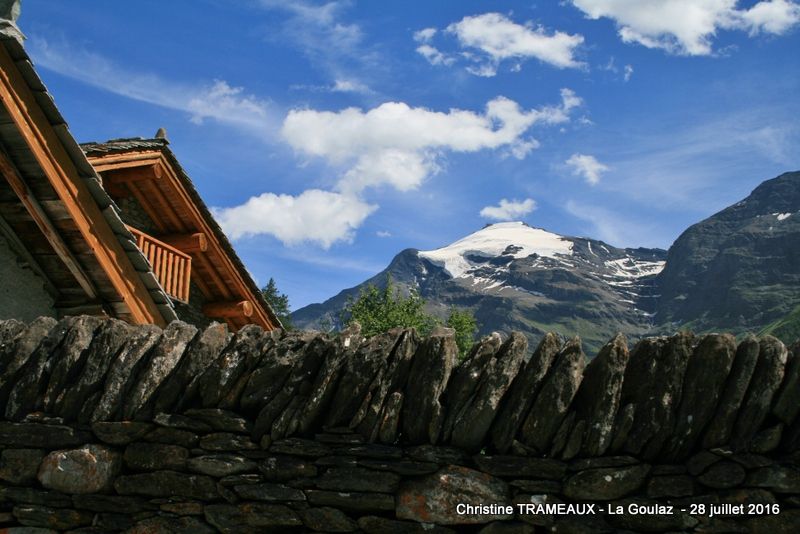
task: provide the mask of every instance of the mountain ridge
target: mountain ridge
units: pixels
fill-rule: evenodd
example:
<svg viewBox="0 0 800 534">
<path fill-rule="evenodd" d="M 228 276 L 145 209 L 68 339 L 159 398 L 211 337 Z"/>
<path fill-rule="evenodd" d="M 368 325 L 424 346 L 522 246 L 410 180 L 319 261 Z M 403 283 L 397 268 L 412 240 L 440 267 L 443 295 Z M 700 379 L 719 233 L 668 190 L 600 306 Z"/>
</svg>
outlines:
<svg viewBox="0 0 800 534">
<path fill-rule="evenodd" d="M 659 322 L 667 326 L 687 326 L 698 330 L 723 329 L 738 332 L 759 330 L 766 325 L 787 315 L 800 301 L 800 177 L 800 171 L 785 173 L 759 184 L 746 198 L 687 228 L 670 247 L 666 267 L 659 277 L 661 296 L 658 307 Z"/>
<path fill-rule="evenodd" d="M 369 284 L 384 287 L 388 275 L 403 292 L 414 290 L 428 302 L 428 312 L 444 318 L 451 306 L 470 309 L 477 317 L 483 335 L 496 330 L 504 331 L 519 330 L 528 333 L 532 339 L 564 323 L 574 325 L 573 331 L 582 333 L 589 347 L 598 348 L 604 341 L 600 332 L 616 326 L 642 336 L 651 330 L 647 324 L 650 310 L 648 281 L 660 270 L 667 251 L 659 249 L 619 249 L 601 241 L 588 238 L 563 236 L 519 222 L 491 224 L 447 246 L 432 250 L 405 249 L 395 256 L 386 269 L 359 285 L 345 290 L 323 303 L 310 305 L 293 313 L 293 321 L 301 327 L 318 327 L 321 318 L 336 324 L 339 311 L 346 305 L 348 297 L 356 297 L 361 289 Z M 606 326 L 593 334 L 587 331 L 587 326 L 599 322 Z"/>
<path fill-rule="evenodd" d="M 533 343 L 546 331 L 556 331 L 568 336 L 580 335 L 589 353 L 596 351 L 609 336 L 621 331 L 633 339 L 673 329 L 756 331 L 788 315 L 800 301 L 800 172 L 789 172 L 761 183 L 748 197 L 687 228 L 669 249 L 619 248 L 591 238 L 559 235 L 521 222 L 494 223 L 436 250 L 405 249 L 396 255 L 384 270 L 359 285 L 346 289 L 322 303 L 309 305 L 291 314 L 299 327 L 312 328 L 329 321 L 336 326 L 340 310 L 369 283 L 383 288 L 389 275 L 403 292 L 415 291 L 427 301 L 428 311 L 443 318 L 451 306 L 470 309 L 477 317 L 481 333 L 516 330 L 526 333 Z"/>
</svg>

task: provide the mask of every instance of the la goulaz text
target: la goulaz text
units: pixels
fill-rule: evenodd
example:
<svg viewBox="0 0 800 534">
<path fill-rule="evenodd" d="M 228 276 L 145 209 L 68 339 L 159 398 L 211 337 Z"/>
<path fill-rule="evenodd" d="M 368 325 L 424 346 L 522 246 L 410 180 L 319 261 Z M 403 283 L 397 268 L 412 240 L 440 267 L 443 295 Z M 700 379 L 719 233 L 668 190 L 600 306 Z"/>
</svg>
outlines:
<svg viewBox="0 0 800 534">
<path fill-rule="evenodd" d="M 592 515 L 596 514 L 619 515 L 627 514 L 632 515 L 671 515 L 677 512 L 711 517 L 718 516 L 757 515 L 775 515 L 780 513 L 780 505 L 775 503 L 769 504 L 753 503 L 747 504 L 692 504 L 688 507 L 677 508 L 673 505 L 659 504 L 644 504 L 631 503 L 624 505 L 610 505 L 603 507 L 590 503 L 569 504 L 565 503 L 518 503 L 514 505 L 484 504 L 467 504 L 461 503 L 456 506 L 457 515 L 511 515 L 515 513 L 522 515 Z"/>
</svg>

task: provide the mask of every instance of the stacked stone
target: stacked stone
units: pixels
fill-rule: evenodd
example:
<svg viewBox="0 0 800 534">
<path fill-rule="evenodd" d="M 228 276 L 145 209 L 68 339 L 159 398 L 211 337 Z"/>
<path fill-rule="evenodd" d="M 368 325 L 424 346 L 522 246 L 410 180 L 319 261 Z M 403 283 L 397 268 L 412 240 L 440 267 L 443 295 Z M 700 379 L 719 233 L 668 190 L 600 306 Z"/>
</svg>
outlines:
<svg viewBox="0 0 800 534">
<path fill-rule="evenodd" d="M 474 532 L 527 532 L 537 526 L 587 530 L 724 531 L 746 528 L 779 532 L 800 528 L 800 417 L 800 346 L 789 350 L 774 337 L 736 339 L 727 335 L 694 336 L 687 334 L 641 340 L 629 353 L 624 336 L 615 336 L 588 365 L 577 338 L 566 342 L 549 333 L 529 356 L 524 335 L 490 336 L 481 340 L 459 364 L 452 330 L 440 329 L 421 340 L 413 330 L 397 329 L 363 340 L 357 327 L 333 336 L 312 332 L 267 332 L 249 326 L 232 335 L 217 323 L 201 331 L 181 322 L 162 329 L 88 317 L 55 320 L 42 318 L 27 325 L 14 321 L 0 322 L 0 403 L 5 420 L 0 422 L 0 525 L 80 532 L 267 532 L 271 531 L 376 532 L 447 531 L 447 525 L 471 525 Z M 457 514 L 456 504 L 516 505 L 595 502 L 606 511 L 590 516 L 550 516 L 520 512 Z M 781 513 L 709 517 L 709 506 L 722 503 L 776 505 Z M 668 515 L 609 514 L 609 508 L 658 504 L 688 510 Z M 706 513 L 688 507 L 703 503 Z"/>
<path fill-rule="evenodd" d="M 647 463 L 631 456 L 607 456 L 566 461 L 513 455 L 469 454 L 455 447 L 426 445 L 405 447 L 366 443 L 362 436 L 340 427 L 310 438 L 283 438 L 263 449 L 250 439 L 251 425 L 235 413 L 218 409 L 192 409 L 181 415 L 156 414 L 153 422 L 95 422 L 89 430 L 76 429 L 50 417 L 31 417 L 24 423 L 0 422 L 1 461 L 0 468 L 0 526 L 21 525 L 43 529 L 35 532 L 275 532 L 306 531 L 333 532 L 452 532 L 455 525 L 474 525 L 476 532 L 532 532 L 538 527 L 612 533 L 619 530 L 725 532 L 738 530 L 792 532 L 800 522 L 800 475 L 794 455 L 776 458 L 752 453 L 736 453 L 722 447 L 698 453 L 682 464 Z M 589 502 L 604 510 L 588 515 L 553 515 L 519 505 Z M 709 515 L 711 505 L 758 505 L 771 513 Z M 457 504 L 512 506 L 512 511 L 479 514 L 458 512 Z M 653 511 L 657 505 L 674 507 L 671 514 L 630 514 L 631 506 Z M 697 505 L 705 505 L 705 513 L 697 513 Z M 625 513 L 608 513 L 621 507 Z"/>
</svg>

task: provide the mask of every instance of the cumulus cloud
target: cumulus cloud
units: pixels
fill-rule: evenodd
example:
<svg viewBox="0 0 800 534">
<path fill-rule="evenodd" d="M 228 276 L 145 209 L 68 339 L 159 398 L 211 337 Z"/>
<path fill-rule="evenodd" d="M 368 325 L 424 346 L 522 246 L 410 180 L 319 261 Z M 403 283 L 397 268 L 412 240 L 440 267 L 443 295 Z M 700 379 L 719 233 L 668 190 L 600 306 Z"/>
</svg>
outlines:
<svg viewBox="0 0 800 534">
<path fill-rule="evenodd" d="M 577 49 L 584 41 L 583 36 L 559 31 L 550 32 L 541 26 L 535 26 L 531 23 L 519 24 L 501 13 L 487 13 L 479 15 L 468 16 L 447 26 L 444 33 L 455 38 L 461 50 L 460 56 L 470 61 L 466 68 L 471 74 L 487 77 L 495 76 L 501 62 L 509 60 L 514 62 L 510 68 L 511 72 L 520 70 L 522 61 L 533 58 L 558 68 L 580 68 L 584 66 L 575 56 Z M 430 44 L 437 34 L 436 28 L 427 28 L 414 33 L 414 39 L 421 44 L 416 50 L 433 65 L 449 65 L 454 63 L 456 59 L 455 55 L 446 53 Z"/>
<path fill-rule="evenodd" d="M 713 53 L 712 41 L 719 30 L 741 30 L 753 35 L 761 33 L 781 35 L 800 22 L 800 5 L 790 0 L 762 0 L 748 9 L 737 9 L 738 0 L 571 0 L 589 19 L 610 18 L 616 22 L 621 39 L 628 43 L 636 42 L 650 48 L 661 48 L 671 53 L 689 55 L 708 55 Z"/>
<path fill-rule="evenodd" d="M 535 210 L 537 206 L 535 200 L 528 198 L 522 201 L 501 199 L 497 206 L 487 206 L 480 210 L 480 217 L 494 220 L 503 221 L 515 220 L 525 216 Z"/>
<path fill-rule="evenodd" d="M 493 149 L 506 151 L 521 159 L 539 144 L 527 134 L 534 125 L 560 124 L 569 120 L 571 111 L 583 102 L 572 90 L 562 88 L 560 104 L 526 110 L 510 99 L 498 97 L 488 102 L 482 112 L 454 109 L 445 112 L 410 106 L 401 102 L 388 102 L 366 111 L 353 107 L 336 112 L 307 109 L 292 110 L 286 115 L 281 132 L 283 137 L 301 156 L 321 158 L 340 172 L 333 192 L 313 189 L 296 196 L 267 193 L 251 198 L 240 206 L 216 209 L 215 213 L 226 233 L 234 239 L 257 234 L 272 234 L 288 246 L 310 241 L 326 248 L 340 241 L 352 241 L 355 231 L 377 207 L 363 200 L 364 191 L 372 187 L 384 186 L 400 191 L 415 190 L 427 178 L 439 172 L 441 160 L 449 153 L 466 153 Z M 504 201 L 494 210 L 504 209 L 510 213 L 527 213 L 535 207 L 531 199 L 519 203 Z M 379 232 L 378 237 L 389 237 Z"/>
<path fill-rule="evenodd" d="M 561 104 L 525 111 L 516 102 L 504 97 L 498 97 L 488 102 L 483 113 L 457 109 L 444 112 L 409 106 L 401 102 L 389 102 L 367 111 L 357 108 L 349 108 L 336 112 L 307 109 L 290 111 L 284 121 L 282 133 L 286 141 L 300 153 L 323 158 L 331 164 L 343 166 L 344 171 L 338 184 L 339 191 L 358 193 L 368 187 L 385 184 L 402 191 L 415 189 L 429 176 L 439 171 L 437 160 L 447 152 L 473 152 L 485 149 L 507 149 L 518 157 L 523 157 L 538 144 L 524 134 L 535 124 L 556 124 L 568 121 L 570 111 L 581 104 L 581 99 L 568 89 L 561 89 Z"/>
<path fill-rule="evenodd" d="M 461 21 L 448 26 L 447 31 L 455 35 L 463 47 L 475 48 L 483 52 L 495 63 L 512 58 L 518 59 L 535 58 L 559 68 L 575 68 L 583 65 L 574 58 L 575 49 L 584 42 L 582 35 L 572 35 L 558 31 L 549 34 L 543 27 L 534 27 L 529 23 L 524 25 L 518 24 L 502 14 L 496 13 L 487 13 L 482 15 L 464 17 Z"/>
<path fill-rule="evenodd" d="M 565 162 L 567 166 L 571 167 L 573 175 L 580 176 L 584 178 L 590 185 L 596 185 L 600 180 L 601 175 L 609 170 L 609 167 L 598 161 L 594 156 L 575 153 Z"/>
<path fill-rule="evenodd" d="M 307 242 L 313 242 L 326 249 L 338 241 L 351 241 L 355 231 L 377 207 L 367 203 L 355 196 L 316 189 L 310 189 L 296 196 L 267 193 L 251 198 L 243 204 L 235 207 L 214 209 L 214 214 L 227 235 L 233 239 L 260 234 L 271 234 L 288 246 Z"/>
<path fill-rule="evenodd" d="M 734 20 L 734 24 L 754 35 L 762 32 L 780 35 L 785 33 L 793 26 L 800 22 L 800 7 L 797 3 L 785 0 L 760 1 L 748 10 L 737 11 Z"/>
</svg>

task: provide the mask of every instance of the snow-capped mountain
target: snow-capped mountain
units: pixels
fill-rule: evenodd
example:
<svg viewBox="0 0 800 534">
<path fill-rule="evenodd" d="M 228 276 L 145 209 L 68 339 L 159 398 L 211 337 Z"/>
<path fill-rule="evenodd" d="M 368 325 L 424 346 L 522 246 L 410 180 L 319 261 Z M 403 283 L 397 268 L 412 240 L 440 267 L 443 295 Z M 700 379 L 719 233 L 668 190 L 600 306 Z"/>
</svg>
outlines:
<svg viewBox="0 0 800 534">
<path fill-rule="evenodd" d="M 519 259 L 534 255 L 548 258 L 567 257 L 572 255 L 573 243 L 569 240 L 541 229 L 528 226 L 521 222 L 490 224 L 483 229 L 440 249 L 429 251 L 420 251 L 418 255 L 443 268 L 454 278 L 473 276 L 476 269 L 482 267 L 487 258 L 502 256 L 515 259 Z"/>
<path fill-rule="evenodd" d="M 324 303 L 308 306 L 292 314 L 297 325 L 314 328 L 325 317 L 335 323 L 349 296 L 356 296 L 364 284 L 384 285 L 388 273 L 405 290 L 413 288 L 427 300 L 430 311 L 444 317 L 452 305 L 473 310 L 482 332 L 519 330 L 536 343 L 544 331 L 555 331 L 567 336 L 579 334 L 589 355 L 619 330 L 632 337 L 684 328 L 698 331 L 771 332 L 792 343 L 800 329 L 800 172 L 789 172 L 762 183 L 748 197 L 688 228 L 669 249 L 620 249 L 593 239 L 562 236 L 518 222 L 492 224 L 447 246 L 429 251 L 406 250 L 397 255 L 385 270 L 359 286 L 344 291 Z"/>
<path fill-rule="evenodd" d="M 435 250 L 418 252 L 418 256 L 441 268 L 455 280 L 463 280 L 481 294 L 494 290 L 499 293 L 505 290 L 530 293 L 536 296 L 547 297 L 547 288 L 531 289 L 530 279 L 533 272 L 562 269 L 582 272 L 592 280 L 608 286 L 609 290 L 618 293 L 619 301 L 634 305 L 640 304 L 649 308 L 646 301 L 639 302 L 643 297 L 650 298 L 649 292 L 641 289 L 648 287 L 649 281 L 664 268 L 664 250 L 616 249 L 601 242 L 583 238 L 567 238 L 517 221 L 490 225 L 448 246 Z"/>
<path fill-rule="evenodd" d="M 617 330 L 637 337 L 649 331 L 653 307 L 653 279 L 663 269 L 666 251 L 658 249 L 619 249 L 597 240 L 563 236 L 519 222 L 491 224 L 447 246 L 429 251 L 406 250 L 397 255 L 387 269 L 363 284 L 345 291 L 322 304 L 312 305 L 295 312 L 292 317 L 299 326 L 314 327 L 322 317 L 335 322 L 349 295 L 356 295 L 361 287 L 367 284 L 383 285 L 388 274 L 400 286 L 407 290 L 412 288 L 427 300 L 430 311 L 444 317 L 451 306 L 472 309 L 484 334 L 496 330 L 518 330 L 528 333 L 533 341 L 546 331 L 555 330 L 568 335 L 580 335 L 590 351 L 606 341 Z"/>
</svg>

